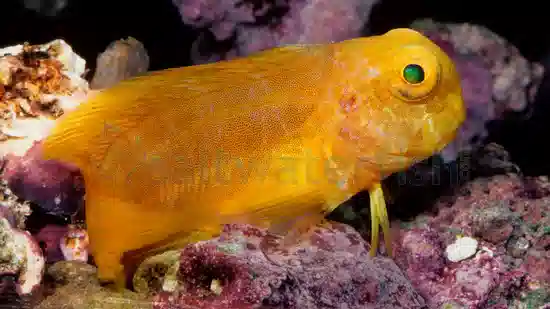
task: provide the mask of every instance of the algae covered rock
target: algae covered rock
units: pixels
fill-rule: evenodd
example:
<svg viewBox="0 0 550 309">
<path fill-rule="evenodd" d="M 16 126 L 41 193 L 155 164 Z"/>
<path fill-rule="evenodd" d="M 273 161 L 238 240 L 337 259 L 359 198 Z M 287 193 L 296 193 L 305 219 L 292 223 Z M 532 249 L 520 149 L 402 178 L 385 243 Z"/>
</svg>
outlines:
<svg viewBox="0 0 550 309">
<path fill-rule="evenodd" d="M 279 238 L 261 229 L 245 225 L 227 225 L 220 237 L 187 246 L 181 253 L 178 277 L 179 284 L 174 292 L 160 292 L 155 301 L 155 309 L 178 308 L 294 308 L 298 309 L 309 308 L 313 309 L 332 308 L 425 308 L 424 300 L 414 289 L 395 263 L 390 258 L 379 256 L 372 259 L 369 255 L 369 246 L 354 229 L 346 225 L 337 223 L 327 223 L 314 228 L 298 243 L 283 247 L 279 242 Z"/>
<path fill-rule="evenodd" d="M 58 309 L 61 305 L 66 309 L 88 309 L 92 308 L 97 309 L 148 309 L 152 308 L 152 302 L 145 297 L 127 290 L 122 293 L 115 292 L 101 286 L 97 278 L 97 271 L 94 266 L 78 261 L 60 261 L 48 269 L 48 275 L 53 282 L 54 286 L 52 294 L 41 302 L 35 309 Z"/>
</svg>

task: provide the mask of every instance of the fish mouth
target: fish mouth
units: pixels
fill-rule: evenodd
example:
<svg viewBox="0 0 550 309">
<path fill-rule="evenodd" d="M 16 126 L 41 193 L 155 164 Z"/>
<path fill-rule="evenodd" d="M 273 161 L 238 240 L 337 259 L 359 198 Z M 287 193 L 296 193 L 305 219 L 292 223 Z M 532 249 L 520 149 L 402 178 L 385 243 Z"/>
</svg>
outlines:
<svg viewBox="0 0 550 309">
<path fill-rule="evenodd" d="M 454 141 L 459 130 L 452 130 L 441 135 L 437 141 L 429 146 L 423 145 L 416 147 L 412 144 L 406 151 L 400 152 L 385 152 L 382 154 L 374 156 L 360 156 L 357 158 L 360 164 L 377 167 L 381 171 L 387 171 L 391 173 L 404 170 L 437 154 L 448 145 Z"/>
<path fill-rule="evenodd" d="M 456 139 L 458 134 L 458 130 L 450 130 L 440 135 L 436 142 L 426 145 L 420 145 L 419 147 L 415 147 L 415 145 L 411 145 L 410 149 L 401 154 L 391 154 L 397 156 L 401 155 L 413 159 L 417 159 L 420 161 L 424 160 L 438 153 L 451 143 Z"/>
<path fill-rule="evenodd" d="M 382 157 L 380 156 L 376 158 L 363 156 L 358 158 L 360 162 L 369 166 L 373 166 L 377 167 L 380 171 L 386 173 L 392 173 L 406 169 L 411 166 L 415 164 L 424 160 L 433 154 L 426 155 L 426 153 L 412 155 L 408 154 L 398 154 L 388 153 Z"/>
</svg>

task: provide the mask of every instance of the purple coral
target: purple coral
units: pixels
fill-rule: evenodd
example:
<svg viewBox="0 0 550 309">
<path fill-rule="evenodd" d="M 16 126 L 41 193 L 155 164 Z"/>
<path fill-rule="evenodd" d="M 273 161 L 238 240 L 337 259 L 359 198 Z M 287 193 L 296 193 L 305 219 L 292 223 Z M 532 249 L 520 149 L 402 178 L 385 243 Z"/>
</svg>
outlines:
<svg viewBox="0 0 550 309">
<path fill-rule="evenodd" d="M 36 239 L 41 245 L 48 263 L 53 263 L 58 261 L 65 260 L 59 244 L 68 231 L 68 226 L 63 226 L 48 224 L 38 231 L 38 232 L 35 236 Z"/>
<path fill-rule="evenodd" d="M 414 290 L 392 260 L 384 257 L 371 258 L 368 251 L 369 247 L 355 230 L 345 225 L 336 223 L 314 228 L 303 242 L 289 247 L 280 247 L 278 239 L 262 230 L 248 226 L 230 224 L 219 238 L 190 245 L 182 252 L 179 273 L 180 289 L 174 293 L 161 292 L 155 303 L 157 309 L 174 308 L 257 308 L 261 306 L 267 308 L 332 308 L 336 307 L 357 308 L 421 308 L 425 306 L 424 301 Z M 221 283 L 221 291 L 217 292 L 210 287 L 214 279 Z"/>
<path fill-rule="evenodd" d="M 195 63 L 215 61 L 240 56 L 244 56 L 254 52 L 286 44 L 309 43 L 322 43 L 347 39 L 360 35 L 364 25 L 376 0 L 361 1 L 301 0 L 224 0 L 220 1 L 204 0 L 173 0 L 174 5 L 178 6 L 183 22 L 202 30 L 202 34 L 194 45 L 193 59 Z"/>
<path fill-rule="evenodd" d="M 15 194 L 24 199 L 35 203 L 47 213 L 55 215 L 74 215 L 83 204 L 84 189 L 82 177 L 78 169 L 62 163 L 41 160 L 40 155 L 40 142 L 36 142 L 26 153 L 24 156 L 7 155 L 4 157 L 5 163 L 2 177 L 8 181 L 9 187 L 13 190 Z"/>
</svg>

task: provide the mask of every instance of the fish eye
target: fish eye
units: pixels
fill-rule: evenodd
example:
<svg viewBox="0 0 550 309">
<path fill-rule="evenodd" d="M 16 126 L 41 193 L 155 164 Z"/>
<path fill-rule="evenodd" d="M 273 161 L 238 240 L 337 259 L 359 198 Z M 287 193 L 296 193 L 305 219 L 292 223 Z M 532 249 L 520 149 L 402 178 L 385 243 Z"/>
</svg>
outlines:
<svg viewBox="0 0 550 309">
<path fill-rule="evenodd" d="M 392 53 L 388 62 L 390 68 L 384 78 L 392 94 L 397 98 L 405 102 L 413 104 L 420 104 L 430 102 L 425 100 L 431 94 L 436 90 L 441 78 L 441 64 L 436 53 L 431 48 L 424 45 L 408 45 L 408 46 L 396 49 Z"/>
<path fill-rule="evenodd" d="M 421 65 L 415 64 L 407 64 L 403 70 L 403 72 L 402 76 L 405 81 L 410 84 L 418 84 L 423 82 L 425 78 L 425 74 L 424 70 Z"/>
</svg>

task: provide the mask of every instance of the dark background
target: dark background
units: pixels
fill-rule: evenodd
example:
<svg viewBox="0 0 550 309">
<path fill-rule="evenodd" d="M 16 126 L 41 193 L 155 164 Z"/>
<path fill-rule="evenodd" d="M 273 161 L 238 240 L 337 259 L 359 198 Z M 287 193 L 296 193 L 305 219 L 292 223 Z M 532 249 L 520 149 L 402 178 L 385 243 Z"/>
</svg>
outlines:
<svg viewBox="0 0 550 309">
<path fill-rule="evenodd" d="M 23 0 L 2 0 L 0 7 L 0 30 L 0 46 L 9 46 L 27 41 L 33 44 L 38 44 L 62 37 L 87 61 L 89 68 L 94 69 L 97 55 L 105 49 L 109 43 L 115 40 L 132 36 L 144 43 L 149 54 L 153 70 L 190 64 L 189 49 L 196 36 L 194 30 L 182 23 L 177 10 L 170 0 L 139 1 L 119 0 L 68 0 L 68 6 L 58 14 L 49 17 L 47 8 L 40 13 L 23 8 Z M 533 1 L 511 2 L 507 5 L 502 1 L 445 1 L 383 0 L 373 10 L 367 28 L 375 34 L 384 32 L 395 27 L 405 27 L 418 18 L 429 17 L 438 21 L 467 22 L 483 25 L 507 39 L 519 49 L 525 57 L 532 61 L 540 61 L 548 67 L 550 63 L 549 51 L 550 45 L 550 24 L 545 14 L 545 1 Z M 498 142 L 506 148 L 525 173 L 529 175 L 550 175 L 550 109 L 547 103 L 550 99 L 550 79 L 546 76 L 536 101 L 534 116 L 527 121 L 516 121 L 512 115 L 506 120 L 491 124 L 490 140 Z M 54 0 L 42 0 L 46 3 Z"/>
<path fill-rule="evenodd" d="M 63 38 L 90 62 L 92 68 L 96 57 L 111 41 L 133 35 L 144 44 L 151 56 L 153 69 L 187 64 L 189 47 L 195 36 L 194 30 L 182 23 L 177 10 L 170 0 L 139 1 L 135 0 L 68 0 L 68 6 L 55 16 L 47 16 L 48 10 L 44 9 L 42 14 L 24 8 L 22 0 L 2 0 L 0 7 L 0 28 L 3 32 L 0 36 L 0 46 L 15 44 L 25 40 L 35 44 L 41 43 L 57 38 Z M 550 46 L 549 22 L 542 13 L 546 10 L 544 1 L 522 1 L 522 6 L 503 5 L 504 1 L 382 0 L 374 9 L 368 25 L 376 33 L 381 33 L 395 27 L 405 27 L 417 18 L 428 17 L 441 21 L 466 22 L 482 24 L 506 38 L 520 49 L 529 60 L 538 60 L 545 56 Z M 55 0 L 40 0 L 46 4 Z"/>
<path fill-rule="evenodd" d="M 55 16 L 50 16 L 26 9 L 23 5 L 23 0 L 2 0 L 0 7 L 0 28 L 3 32 L 0 36 L 0 46 L 6 46 L 18 44 L 27 41 L 32 44 L 41 44 L 57 38 L 62 38 L 70 44 L 79 55 L 86 59 L 89 68 L 94 68 L 97 55 L 103 51 L 112 41 L 133 36 L 144 44 L 150 56 L 152 70 L 177 66 L 188 65 L 189 47 L 195 37 L 193 30 L 182 23 L 177 9 L 170 0 L 135 1 L 121 0 L 68 0 L 68 6 Z"/>
</svg>

